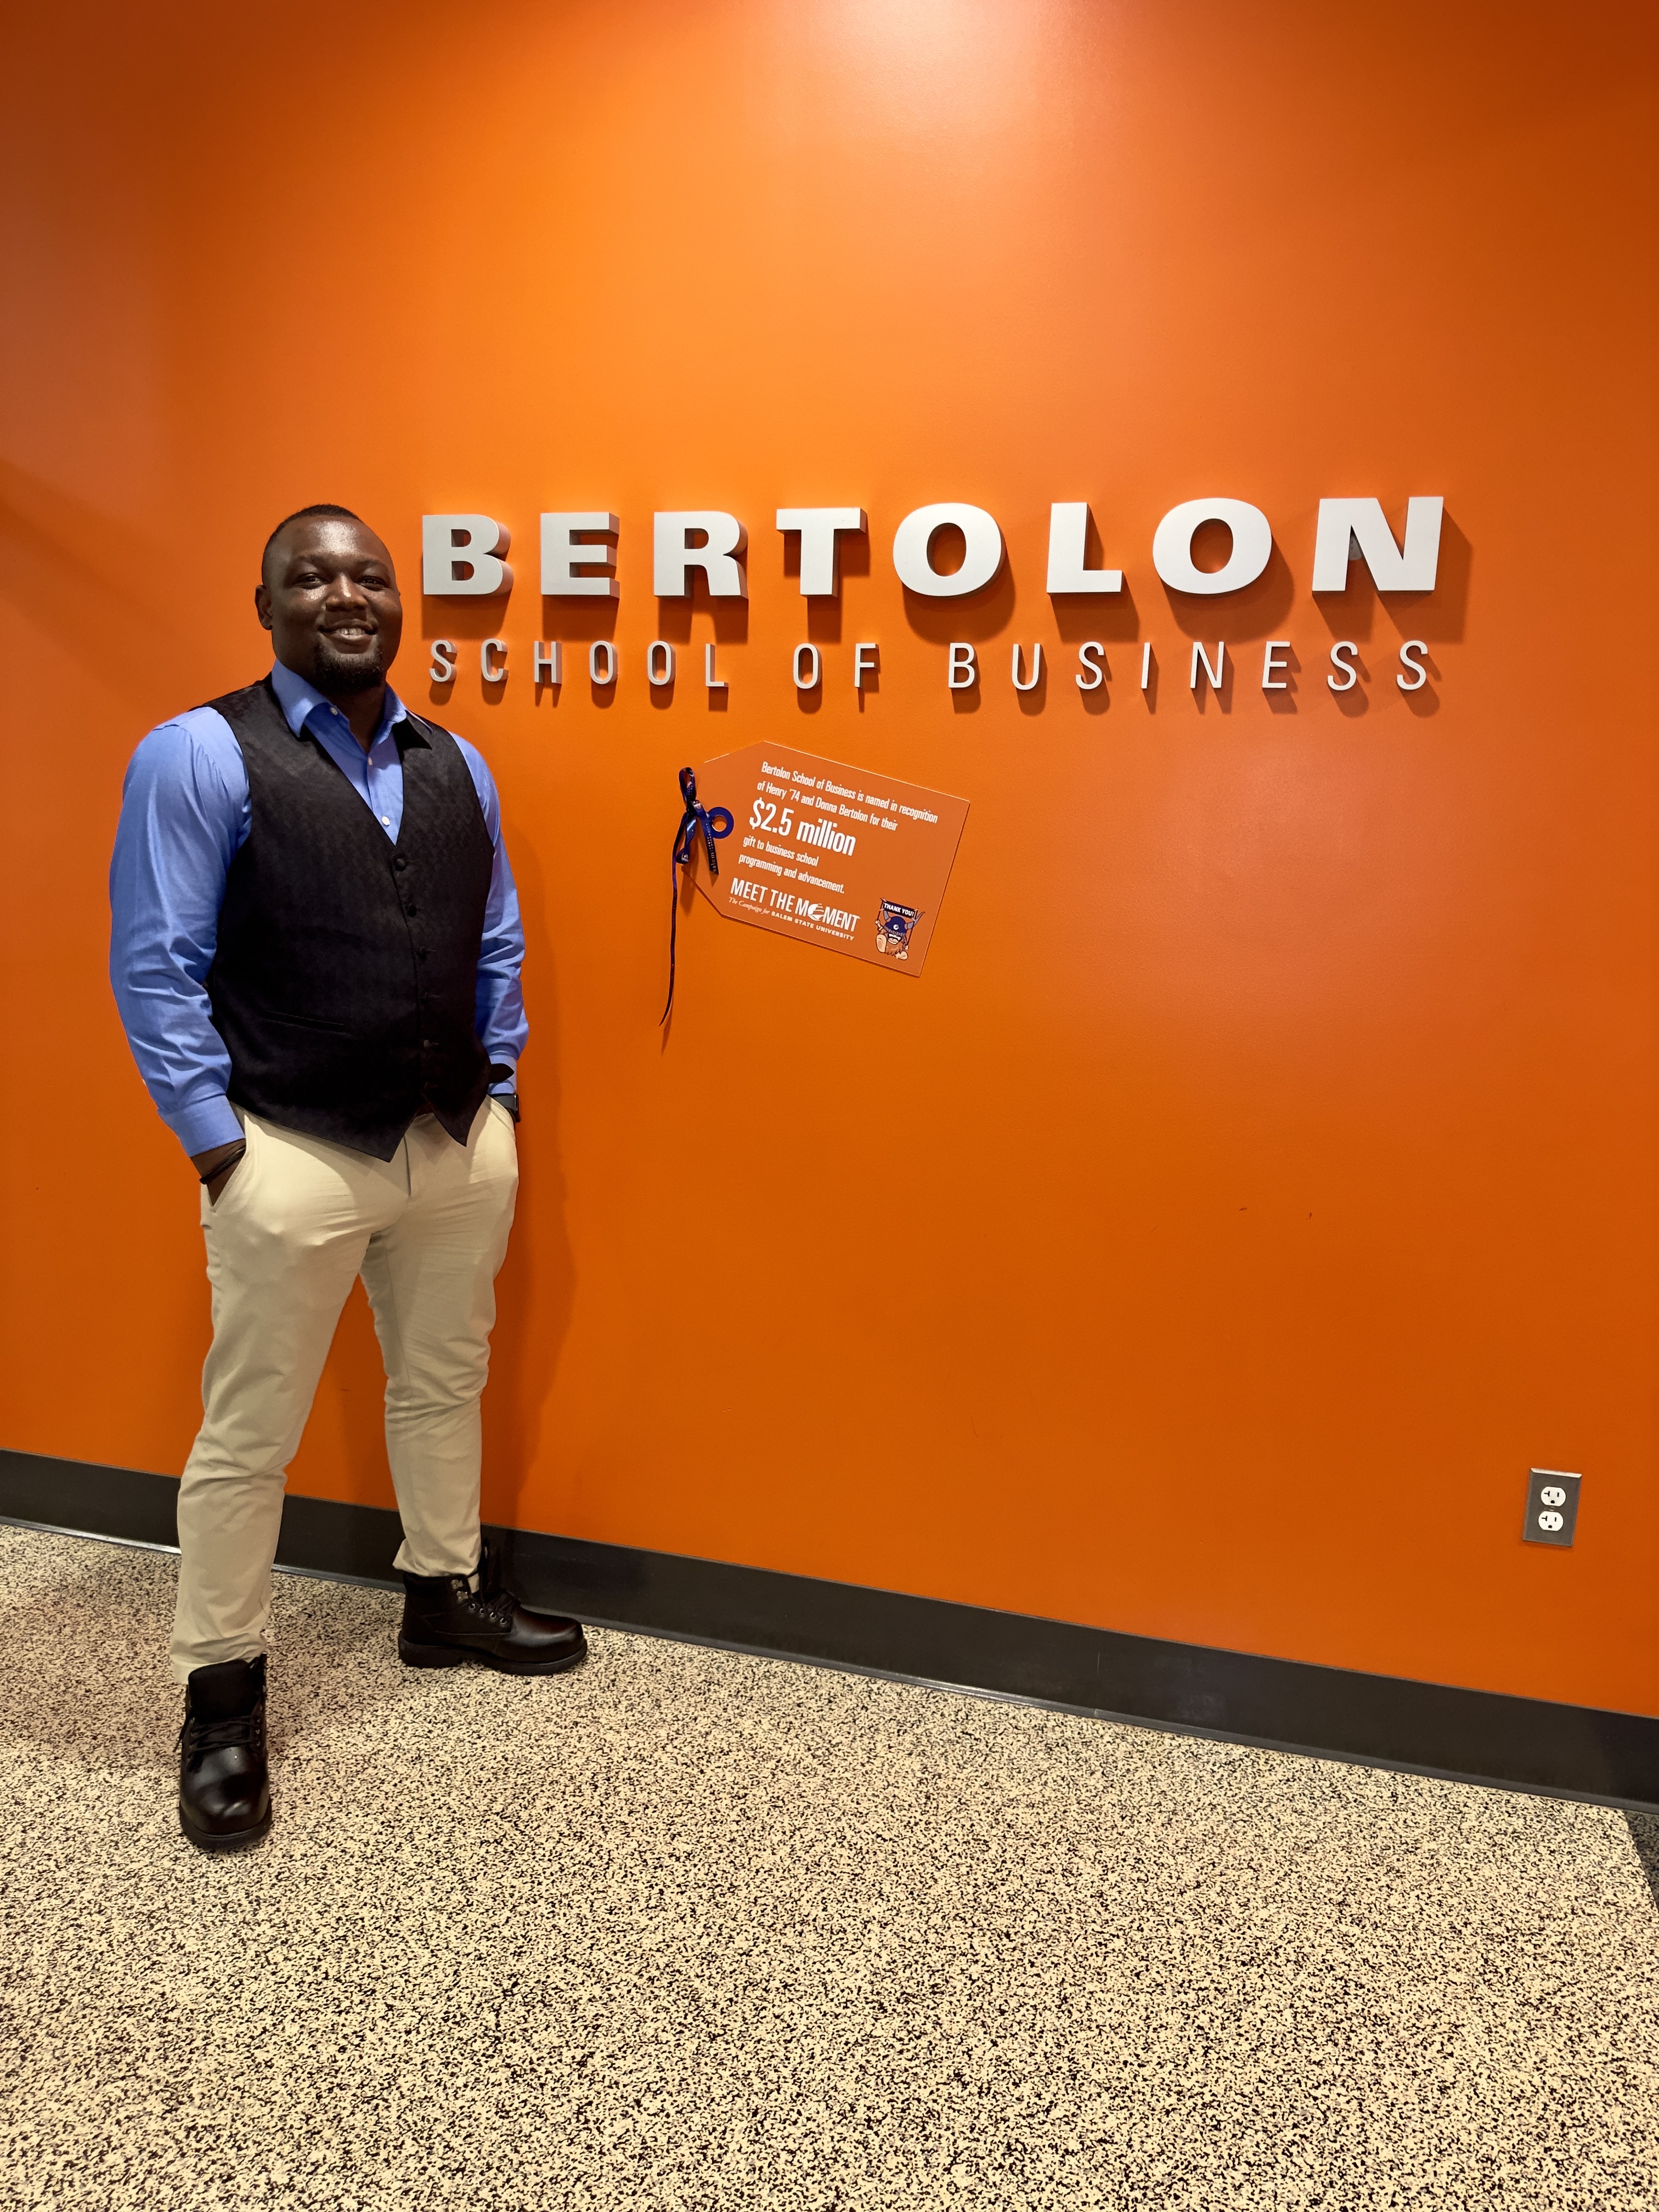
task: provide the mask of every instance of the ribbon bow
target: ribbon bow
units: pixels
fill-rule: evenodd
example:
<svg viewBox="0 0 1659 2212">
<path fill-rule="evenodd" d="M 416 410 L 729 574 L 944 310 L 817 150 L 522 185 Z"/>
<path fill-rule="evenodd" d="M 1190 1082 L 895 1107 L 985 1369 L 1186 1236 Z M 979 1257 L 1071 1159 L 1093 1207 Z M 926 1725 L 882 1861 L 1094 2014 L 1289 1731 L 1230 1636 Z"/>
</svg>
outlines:
<svg viewBox="0 0 1659 2212">
<path fill-rule="evenodd" d="M 668 996 L 661 1022 L 665 1024 L 672 1006 L 676 971 L 678 869 L 694 864 L 698 836 L 702 838 L 712 879 L 719 877 L 716 841 L 730 836 L 735 825 L 734 816 L 723 806 L 705 807 L 698 799 L 695 772 L 688 766 L 679 772 L 678 783 L 684 809 L 675 838 L 671 863 L 671 955 Z"/>
</svg>

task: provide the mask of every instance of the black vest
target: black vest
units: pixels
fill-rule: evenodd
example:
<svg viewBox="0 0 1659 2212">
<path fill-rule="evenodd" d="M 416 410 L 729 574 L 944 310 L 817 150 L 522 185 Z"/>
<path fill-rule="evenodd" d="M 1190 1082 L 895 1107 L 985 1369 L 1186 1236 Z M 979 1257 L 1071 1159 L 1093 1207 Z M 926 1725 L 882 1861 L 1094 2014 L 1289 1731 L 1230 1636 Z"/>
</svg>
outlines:
<svg viewBox="0 0 1659 2212">
<path fill-rule="evenodd" d="M 404 775 L 404 810 L 396 845 L 341 770 L 309 733 L 291 732 L 269 679 L 210 702 L 234 731 L 246 768 L 251 798 L 251 832 L 231 863 L 207 987 L 214 1023 L 231 1057 L 230 1100 L 279 1125 L 389 1160 L 416 1115 L 429 1109 L 454 1139 L 464 1143 L 489 1085 L 489 1063 L 476 1031 L 477 973 L 494 849 L 468 767 L 453 737 L 411 714 L 394 726 Z"/>
</svg>

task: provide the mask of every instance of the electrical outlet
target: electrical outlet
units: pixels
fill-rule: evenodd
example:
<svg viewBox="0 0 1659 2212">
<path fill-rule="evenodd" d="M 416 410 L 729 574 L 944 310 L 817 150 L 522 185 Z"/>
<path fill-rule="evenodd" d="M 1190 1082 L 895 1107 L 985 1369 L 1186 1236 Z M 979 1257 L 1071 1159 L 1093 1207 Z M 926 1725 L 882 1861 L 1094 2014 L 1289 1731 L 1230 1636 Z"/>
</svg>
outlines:
<svg viewBox="0 0 1659 2212">
<path fill-rule="evenodd" d="M 1524 1541 L 1568 1547 L 1573 1544 L 1582 1478 L 1578 1474 L 1535 1468 L 1530 1470 L 1526 1515 L 1522 1534 Z"/>
</svg>

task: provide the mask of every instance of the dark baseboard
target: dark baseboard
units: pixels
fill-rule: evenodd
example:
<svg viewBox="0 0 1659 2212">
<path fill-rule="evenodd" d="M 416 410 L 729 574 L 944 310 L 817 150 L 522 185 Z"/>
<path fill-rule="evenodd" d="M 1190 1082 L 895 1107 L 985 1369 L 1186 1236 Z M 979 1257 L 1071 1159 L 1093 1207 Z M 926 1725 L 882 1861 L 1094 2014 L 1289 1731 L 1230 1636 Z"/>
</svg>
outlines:
<svg viewBox="0 0 1659 2212">
<path fill-rule="evenodd" d="M 1659 1719 L 1196 1646 L 785 1573 L 524 1531 L 495 1530 L 515 1589 L 531 1603 L 598 1622 L 1297 1751 L 1649 1809 L 1659 1808 Z M 169 1477 L 0 1450 L 0 1518 L 137 1543 L 173 1547 L 177 1482 Z M 396 1585 L 391 1563 L 400 1536 L 391 1510 L 289 1496 L 277 1563 L 294 1571 Z"/>
</svg>

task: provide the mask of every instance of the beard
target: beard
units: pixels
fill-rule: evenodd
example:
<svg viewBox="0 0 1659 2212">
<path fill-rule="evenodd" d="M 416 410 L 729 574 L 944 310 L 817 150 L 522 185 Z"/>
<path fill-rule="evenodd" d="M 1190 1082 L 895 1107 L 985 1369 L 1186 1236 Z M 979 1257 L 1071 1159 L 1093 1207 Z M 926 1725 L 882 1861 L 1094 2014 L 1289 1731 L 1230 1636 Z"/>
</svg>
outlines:
<svg viewBox="0 0 1659 2212">
<path fill-rule="evenodd" d="M 313 679 L 318 689 L 331 697 L 360 693 L 375 687 L 385 680 L 386 663 L 383 640 L 377 634 L 367 651 L 348 654 L 337 651 L 325 635 L 319 635 L 314 641 Z"/>
</svg>

